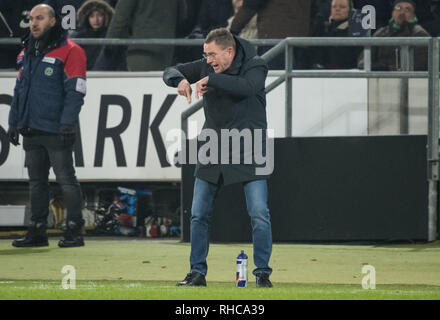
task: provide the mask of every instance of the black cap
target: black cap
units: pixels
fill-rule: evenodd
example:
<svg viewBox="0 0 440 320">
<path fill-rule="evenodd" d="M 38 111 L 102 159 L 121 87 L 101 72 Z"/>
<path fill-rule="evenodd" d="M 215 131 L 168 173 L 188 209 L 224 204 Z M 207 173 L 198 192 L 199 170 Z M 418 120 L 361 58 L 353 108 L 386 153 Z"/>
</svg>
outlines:
<svg viewBox="0 0 440 320">
<path fill-rule="evenodd" d="M 414 8 L 416 8 L 416 3 L 414 1 L 410 0 L 396 0 L 395 2 L 394 0 L 393 7 L 394 7 L 399 3 L 403 2 L 407 2 L 413 5 Z"/>
</svg>

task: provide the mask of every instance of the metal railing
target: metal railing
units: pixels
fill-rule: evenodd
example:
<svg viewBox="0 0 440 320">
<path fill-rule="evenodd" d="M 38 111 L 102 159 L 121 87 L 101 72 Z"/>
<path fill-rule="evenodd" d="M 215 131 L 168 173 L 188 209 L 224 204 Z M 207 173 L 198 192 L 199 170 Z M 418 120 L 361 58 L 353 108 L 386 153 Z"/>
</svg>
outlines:
<svg viewBox="0 0 440 320">
<path fill-rule="evenodd" d="M 410 51 L 406 49 L 412 46 L 429 46 L 429 64 L 430 66 L 439 55 L 432 54 L 435 44 L 438 43 L 438 39 L 432 38 L 407 38 L 287 38 L 278 42 L 274 47 L 261 57 L 268 62 L 281 53 L 285 53 L 285 67 L 284 74 L 266 87 L 266 93 L 268 93 L 284 82 L 286 87 L 285 96 L 285 133 L 286 137 L 290 137 L 292 133 L 292 78 L 399 78 L 403 80 L 410 78 L 426 78 L 430 79 L 431 75 L 435 80 L 435 75 L 428 72 L 420 71 L 411 71 L 411 63 L 407 65 L 407 71 L 371 71 L 371 47 L 376 46 L 399 46 L 404 48 L 404 55 L 409 55 Z M 345 71 L 337 70 L 293 70 L 293 47 L 311 47 L 314 46 L 364 46 L 364 70 Z M 202 108 L 202 101 L 198 101 L 182 113 L 182 130 L 186 133 L 188 117 Z M 267 43 L 272 43 L 277 40 L 272 39 Z M 403 87 L 407 94 L 408 90 Z"/>
<path fill-rule="evenodd" d="M 149 39 L 124 39 L 102 38 L 74 38 L 75 43 L 82 45 L 94 45 L 117 46 L 140 45 L 151 46 L 149 45 L 170 46 L 202 46 L 205 40 L 201 39 L 157 39 L 153 38 Z M 250 41 L 253 45 L 260 46 L 273 46 L 279 43 L 283 39 L 255 39 Z M 19 45 L 21 42 L 21 38 L 0 38 L 0 45 Z"/>
<path fill-rule="evenodd" d="M 292 78 L 395 78 L 405 80 L 412 78 L 428 79 L 429 85 L 428 93 L 429 97 L 428 104 L 428 133 L 427 150 L 429 193 L 428 198 L 429 203 L 428 208 L 428 241 L 434 241 L 437 236 L 437 212 L 439 169 L 439 119 L 440 115 L 439 108 L 439 82 L 440 38 L 435 38 L 352 38 L 313 38 L 264 39 L 250 40 L 254 46 L 274 46 L 261 57 L 268 62 L 283 52 L 285 56 L 285 69 L 283 74 L 265 88 L 266 94 L 285 82 L 285 121 L 286 137 L 290 137 L 292 133 Z M 364 70 L 346 71 L 324 70 L 293 70 L 293 53 L 294 47 L 312 47 L 315 46 L 364 46 Z M 371 56 L 371 47 L 386 46 L 401 47 L 406 57 L 405 71 L 372 71 Z M 115 46 L 128 45 L 199 46 L 203 44 L 203 39 L 74 39 L 79 45 L 96 45 Z M 428 47 L 428 71 L 411 71 L 412 67 L 411 51 L 409 47 L 422 46 Z M 200 100 L 181 113 L 181 125 L 183 132 L 188 133 L 188 118 L 203 107 L 203 100 Z M 20 38 L 0 38 L 0 45 L 20 45 Z M 404 88 L 403 96 L 408 94 L 407 84 Z"/>
</svg>

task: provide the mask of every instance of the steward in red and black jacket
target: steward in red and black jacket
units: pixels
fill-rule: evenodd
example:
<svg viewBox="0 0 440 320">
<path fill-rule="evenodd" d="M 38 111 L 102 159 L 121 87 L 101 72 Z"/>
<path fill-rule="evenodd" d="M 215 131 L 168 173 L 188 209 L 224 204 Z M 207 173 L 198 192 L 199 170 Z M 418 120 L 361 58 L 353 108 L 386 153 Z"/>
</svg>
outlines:
<svg viewBox="0 0 440 320">
<path fill-rule="evenodd" d="M 58 25 L 49 30 L 46 35 L 36 41 L 31 34 L 22 42 L 24 47 L 17 59 L 19 70 L 9 117 L 9 126 L 17 128 L 24 136 L 27 131 L 35 130 L 52 133 L 69 133 L 74 131 L 77 124 L 80 110 L 84 102 L 84 97 L 86 93 L 86 56 L 84 50 L 67 37 L 66 32 Z"/>
</svg>

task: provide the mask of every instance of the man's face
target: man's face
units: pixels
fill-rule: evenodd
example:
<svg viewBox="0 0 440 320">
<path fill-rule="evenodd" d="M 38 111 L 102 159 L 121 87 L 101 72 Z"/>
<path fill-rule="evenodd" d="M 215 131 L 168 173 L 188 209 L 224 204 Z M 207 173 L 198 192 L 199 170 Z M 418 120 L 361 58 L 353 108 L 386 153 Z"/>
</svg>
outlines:
<svg viewBox="0 0 440 320">
<path fill-rule="evenodd" d="M 30 18 L 30 31 L 33 37 L 37 39 L 41 38 L 47 31 L 55 25 L 56 19 L 49 14 L 49 7 L 42 5 L 38 5 L 31 10 L 29 20 Z"/>
<path fill-rule="evenodd" d="M 215 73 L 221 73 L 228 69 L 231 65 L 235 55 L 234 49 L 232 47 L 228 47 L 224 48 L 216 44 L 213 40 L 212 42 L 204 44 L 204 55 L 208 64 L 213 67 Z"/>
<path fill-rule="evenodd" d="M 393 8 L 392 17 L 394 21 L 397 25 L 400 25 L 411 20 L 415 18 L 415 9 L 411 3 L 407 2 L 399 2 L 401 3 L 397 3 L 395 7 Z"/>
</svg>

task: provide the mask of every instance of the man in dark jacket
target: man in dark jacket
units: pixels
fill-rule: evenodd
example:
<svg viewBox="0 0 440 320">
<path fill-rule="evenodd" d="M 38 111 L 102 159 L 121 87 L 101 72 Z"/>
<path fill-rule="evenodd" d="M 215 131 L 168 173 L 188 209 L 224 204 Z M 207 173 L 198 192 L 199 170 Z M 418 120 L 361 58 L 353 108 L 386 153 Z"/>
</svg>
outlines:
<svg viewBox="0 0 440 320">
<path fill-rule="evenodd" d="M 82 235 L 83 220 L 82 215 L 82 198 L 81 189 L 75 175 L 72 154 L 79 114 L 86 91 L 86 59 L 84 50 L 66 37 L 66 33 L 57 22 L 54 10 L 48 5 L 42 4 L 33 8 L 30 14 L 30 35 L 24 42 L 24 48 L 18 57 L 19 71 L 9 115 L 9 125 L 8 134 L 10 142 L 15 145 L 19 145 L 19 134 L 23 134 L 23 146 L 29 178 L 31 213 L 31 222 L 26 237 L 13 241 L 14 247 L 48 246 L 46 227 L 49 210 L 49 185 L 48 180 L 49 170 L 52 165 L 58 183 L 63 190 L 64 202 L 67 212 L 65 238 L 58 243 L 60 247 L 84 246 Z"/>
<path fill-rule="evenodd" d="M 382 27 L 374 33 L 373 37 L 430 37 L 429 33 L 419 24 L 416 15 L 416 4 L 411 0 L 395 0 L 393 6 L 392 16 L 388 26 Z M 372 70 L 379 71 L 402 71 L 402 67 L 401 56 L 399 47 L 376 47 L 372 48 L 371 62 L 372 60 Z M 414 71 L 426 71 L 428 63 L 428 55 L 426 47 L 414 47 Z M 359 69 L 363 69 L 364 65 L 363 54 L 361 54 L 358 64 Z"/>
<path fill-rule="evenodd" d="M 210 132 L 212 139 L 218 141 L 221 149 L 212 150 L 211 154 L 221 155 L 221 161 L 216 160 L 204 162 L 199 153 L 195 175 L 194 196 L 192 205 L 191 226 L 191 239 L 190 272 L 184 280 L 177 285 L 188 286 L 206 286 L 207 258 L 209 245 L 209 221 L 218 189 L 222 184 L 243 183 L 247 206 L 252 224 L 255 269 L 253 273 L 256 277 L 258 287 L 271 287 L 269 276 L 273 270 L 268 265 L 272 248 L 272 236 L 269 210 L 267 206 L 267 179 L 270 172 L 260 172 L 256 161 L 246 161 L 247 157 L 245 142 L 230 148 L 229 142 L 230 136 L 223 133 L 250 131 L 255 138 L 259 132 L 267 130 L 265 88 L 265 81 L 268 70 L 265 61 L 256 55 L 255 49 L 249 42 L 234 36 L 225 28 L 213 29 L 205 39 L 204 50 L 204 59 L 168 68 L 164 72 L 163 78 L 166 84 L 177 88 L 179 94 L 184 96 L 191 102 L 192 90 L 190 84 L 195 83 L 196 97 L 203 96 L 205 116 L 206 120 L 200 137 Z M 260 150 L 264 150 L 266 138 L 254 142 L 254 154 L 259 142 Z M 239 156 L 241 160 L 236 162 L 230 160 Z"/>
</svg>

